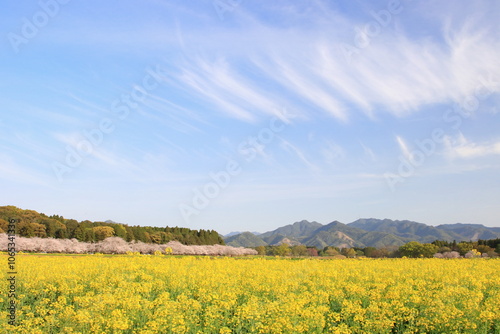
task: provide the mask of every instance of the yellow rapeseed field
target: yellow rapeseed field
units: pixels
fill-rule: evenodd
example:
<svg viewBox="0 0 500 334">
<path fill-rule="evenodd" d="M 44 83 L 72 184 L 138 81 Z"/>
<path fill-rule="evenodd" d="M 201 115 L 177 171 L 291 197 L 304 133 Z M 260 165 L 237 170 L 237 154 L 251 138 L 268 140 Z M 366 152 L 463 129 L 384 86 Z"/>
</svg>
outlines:
<svg viewBox="0 0 500 334">
<path fill-rule="evenodd" d="M 359 333 L 500 333 L 500 259 L 357 259 L 339 260 L 309 259 L 201 257 L 103 255 L 63 256 L 19 254 L 17 258 L 17 291 L 18 295 L 17 326 L 7 324 L 7 292 L 5 287 L 1 292 L 1 314 L 0 327 L 3 333 L 144 333 Z"/>
</svg>

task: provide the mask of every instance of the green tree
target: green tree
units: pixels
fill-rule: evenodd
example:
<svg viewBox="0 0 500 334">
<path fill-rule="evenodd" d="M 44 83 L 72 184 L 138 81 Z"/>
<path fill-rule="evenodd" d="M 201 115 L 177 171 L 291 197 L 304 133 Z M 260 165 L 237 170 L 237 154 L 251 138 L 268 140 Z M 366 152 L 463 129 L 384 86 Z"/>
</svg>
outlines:
<svg viewBox="0 0 500 334">
<path fill-rule="evenodd" d="M 125 240 L 126 240 L 127 236 L 127 231 L 125 227 L 123 225 L 119 224 L 113 224 L 114 234 L 114 235 L 119 237 Z"/>
<path fill-rule="evenodd" d="M 62 216 L 58 215 L 51 215 L 51 216 L 31 210 L 24 210 L 11 206 L 0 206 L 0 231 L 6 232 L 8 224 L 7 220 L 12 218 L 18 220 L 16 231 L 20 236 L 27 237 L 39 236 L 40 237 L 75 238 L 80 241 L 92 242 L 110 236 L 108 232 L 103 233 L 100 228 L 95 230 L 93 228 L 102 227 L 108 227 L 114 230 L 113 234 L 128 241 L 138 240 L 148 243 L 167 243 L 172 240 L 177 240 L 182 243 L 187 244 L 203 244 L 208 245 L 219 244 L 224 245 L 224 239 L 214 230 L 193 230 L 188 228 L 170 227 L 165 227 L 131 226 L 116 223 L 98 222 L 94 222 L 87 220 L 79 222 L 73 219 L 66 219 Z"/>
<path fill-rule="evenodd" d="M 283 256 L 285 256 L 290 255 L 291 251 L 290 247 L 287 243 L 283 243 L 278 246 L 274 247 L 274 255 Z"/>
<path fill-rule="evenodd" d="M 328 247 L 327 247 L 323 250 L 323 254 L 326 256 L 333 256 L 338 255 L 340 254 L 339 250 L 335 247 L 330 246 Z"/>
<path fill-rule="evenodd" d="M 5 220 L 0 218 L 0 229 L 4 231 L 3 233 L 7 233 L 6 232 L 8 229 L 8 222 Z"/>
<path fill-rule="evenodd" d="M 307 256 L 309 253 L 306 246 L 304 245 L 296 245 L 291 248 L 291 254 L 295 256 Z"/>
<path fill-rule="evenodd" d="M 32 224 L 28 222 L 22 221 L 20 221 L 17 225 L 17 234 L 18 232 L 19 236 L 26 237 L 31 237 L 35 236 Z"/>
<path fill-rule="evenodd" d="M 41 224 L 36 223 L 32 223 L 29 225 L 31 225 L 33 230 L 34 236 L 43 238 L 47 237 L 46 228 L 46 226 Z"/>
<path fill-rule="evenodd" d="M 85 239 L 85 228 L 81 227 L 83 226 L 79 226 L 74 230 L 73 235 L 73 237 L 77 239 L 79 241 L 84 241 Z"/>
<path fill-rule="evenodd" d="M 428 244 L 422 244 L 416 241 L 412 241 L 400 247 L 399 250 L 402 256 L 404 256 L 413 258 L 426 257 L 430 258 L 437 252 L 438 248 L 436 245 L 427 243 Z"/>
<path fill-rule="evenodd" d="M 461 242 L 456 245 L 456 249 L 460 254 L 460 255 L 464 256 L 465 254 L 473 249 L 473 245 L 471 243 L 465 242 Z"/>
<path fill-rule="evenodd" d="M 264 246 L 258 246 L 254 249 L 258 252 L 258 255 L 266 255 L 266 247 Z"/>
<path fill-rule="evenodd" d="M 150 240 L 151 238 L 152 243 L 158 244 L 162 243 L 162 237 L 159 233 L 155 233 L 150 235 Z"/>
<path fill-rule="evenodd" d="M 52 237 L 52 238 L 56 237 L 56 232 L 61 229 L 66 229 L 66 226 L 58 220 L 50 218 L 43 218 L 38 221 L 38 223 L 45 225 L 47 237 Z"/>
<path fill-rule="evenodd" d="M 436 252 L 437 254 L 438 248 L 438 246 L 429 243 L 425 243 L 422 245 L 421 256 L 422 257 L 430 258 L 433 257 Z"/>
<path fill-rule="evenodd" d="M 92 242 L 96 241 L 96 237 L 93 228 L 88 227 L 90 228 L 85 228 L 84 231 L 83 241 L 88 242 Z"/>
<path fill-rule="evenodd" d="M 67 237 L 70 238 L 75 238 L 75 232 L 79 225 L 78 221 L 77 221 L 73 219 L 69 219 L 65 221 L 65 222 Z"/>
<path fill-rule="evenodd" d="M 67 237 L 67 233 L 65 227 L 64 229 L 60 229 L 56 230 L 55 237 L 59 239 L 66 239 Z"/>
<path fill-rule="evenodd" d="M 346 248 L 342 249 L 342 250 L 341 254 L 349 258 L 352 258 L 356 256 L 356 251 L 352 248 Z"/>
<path fill-rule="evenodd" d="M 126 233 L 126 238 L 125 240 L 129 242 L 137 239 L 135 238 L 137 237 L 135 237 L 133 229 L 128 226 L 125 227 L 127 234 Z"/>
<path fill-rule="evenodd" d="M 373 257 L 373 252 L 377 250 L 375 247 L 365 247 L 363 250 L 365 256 L 369 257 Z"/>
<path fill-rule="evenodd" d="M 93 227 L 92 229 L 94 233 L 96 240 L 99 241 L 106 239 L 106 238 L 114 236 L 114 230 L 112 227 L 108 226 L 95 226 L 97 227 Z"/>
<path fill-rule="evenodd" d="M 490 252 L 494 251 L 492 250 L 494 249 L 486 245 L 479 245 L 478 244 L 477 249 L 481 254 Z"/>
<path fill-rule="evenodd" d="M 415 258 L 419 257 L 422 245 L 422 244 L 416 241 L 411 241 L 406 244 L 401 246 L 399 250 L 402 256 L 410 257 Z"/>
<path fill-rule="evenodd" d="M 451 248 L 444 246 L 440 247 L 439 246 L 438 252 L 441 253 L 450 252 L 451 250 Z"/>
<path fill-rule="evenodd" d="M 134 226 L 133 228 L 132 226 L 133 233 L 136 239 L 134 239 L 140 241 L 144 242 L 147 242 L 146 233 L 144 229 L 139 226 Z M 149 238 L 149 234 L 147 237 Z"/>
</svg>

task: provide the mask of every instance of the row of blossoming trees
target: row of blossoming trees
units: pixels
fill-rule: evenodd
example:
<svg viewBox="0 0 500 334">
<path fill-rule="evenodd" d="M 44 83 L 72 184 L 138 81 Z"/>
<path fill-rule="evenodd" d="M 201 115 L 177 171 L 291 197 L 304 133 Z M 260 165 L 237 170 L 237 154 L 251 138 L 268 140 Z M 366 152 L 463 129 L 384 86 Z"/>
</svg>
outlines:
<svg viewBox="0 0 500 334">
<path fill-rule="evenodd" d="M 166 244 L 158 244 L 146 243 L 139 241 L 128 242 L 119 237 L 110 237 L 102 241 L 93 243 L 81 242 L 75 239 L 65 239 L 43 238 L 35 237 L 31 238 L 21 237 L 15 237 L 16 251 L 44 253 L 72 253 L 77 254 L 92 253 L 115 254 L 137 253 L 146 254 L 163 254 L 186 255 L 238 256 L 249 255 L 257 255 L 256 251 L 248 248 L 219 245 L 184 245 L 176 241 L 172 241 Z M 4 233 L 0 235 L 0 251 L 7 251 L 9 242 L 7 234 Z"/>
<path fill-rule="evenodd" d="M 324 256 L 336 258 L 371 257 L 400 257 L 423 258 L 427 257 L 446 258 L 498 257 L 498 253 L 490 246 L 476 242 L 462 242 L 457 244 L 455 248 L 444 246 L 439 247 L 435 244 L 422 244 L 414 241 L 406 244 L 396 249 L 392 248 L 392 252 L 382 251 L 378 253 L 366 248 L 364 253 L 361 249 L 346 248 L 340 249 L 330 246 L 318 252 L 316 248 L 300 245 L 291 247 L 286 244 L 267 247 L 260 246 L 255 249 L 217 245 L 184 245 L 176 241 L 163 244 L 146 243 L 139 241 L 128 242 L 119 237 L 109 237 L 102 241 L 93 243 L 81 242 L 75 239 L 34 238 L 15 237 L 16 250 L 26 252 L 57 253 L 74 253 L 78 254 L 87 253 L 121 254 L 130 253 L 155 254 L 200 255 L 220 255 L 231 256 L 254 255 L 295 256 L 301 257 L 308 256 Z M 4 232 L 0 237 L 0 251 L 8 251 L 8 236 Z M 499 239 L 491 240 L 490 244 L 498 243 L 496 248 L 500 248 Z"/>
</svg>

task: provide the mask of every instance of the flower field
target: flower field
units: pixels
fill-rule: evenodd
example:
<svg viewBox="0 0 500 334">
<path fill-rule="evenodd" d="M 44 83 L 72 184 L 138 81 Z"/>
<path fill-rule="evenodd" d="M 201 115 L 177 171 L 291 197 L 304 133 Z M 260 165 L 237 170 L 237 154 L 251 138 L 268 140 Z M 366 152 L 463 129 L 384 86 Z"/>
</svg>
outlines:
<svg viewBox="0 0 500 334">
<path fill-rule="evenodd" d="M 0 295 L 1 313 L 0 327 L 3 333 L 263 333 L 500 333 L 500 259 L 468 259 L 456 260 L 434 259 L 359 259 L 345 260 L 264 258 L 192 257 L 129 255 L 48 255 L 18 254 L 17 259 L 17 327 L 7 324 L 7 288 L 3 288 Z"/>
</svg>

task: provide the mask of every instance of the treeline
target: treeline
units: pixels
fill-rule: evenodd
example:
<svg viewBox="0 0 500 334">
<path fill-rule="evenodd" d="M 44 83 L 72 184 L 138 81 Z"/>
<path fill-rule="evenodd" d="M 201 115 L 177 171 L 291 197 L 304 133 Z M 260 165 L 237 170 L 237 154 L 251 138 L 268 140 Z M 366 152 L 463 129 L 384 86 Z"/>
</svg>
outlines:
<svg viewBox="0 0 500 334">
<path fill-rule="evenodd" d="M 135 241 L 157 244 L 165 244 L 171 241 L 177 241 L 186 245 L 224 245 L 224 240 L 215 230 L 193 230 L 188 228 L 172 227 L 128 226 L 129 225 L 112 222 L 92 222 L 88 220 L 79 222 L 73 219 L 66 219 L 62 216 L 56 215 L 49 216 L 32 210 L 26 210 L 20 209 L 14 206 L 0 206 L 0 233 L 7 233 L 8 219 L 16 219 L 16 234 L 22 237 L 31 237 L 65 239 L 76 239 L 83 242 L 97 242 L 113 236 L 119 237 L 128 242 Z"/>
<path fill-rule="evenodd" d="M 254 248 L 258 253 L 259 255 L 276 256 L 290 256 L 295 257 L 314 256 L 334 258 L 343 258 L 366 257 L 376 258 L 393 257 L 399 257 L 397 245 L 378 249 L 373 247 L 359 248 L 342 248 L 331 246 L 324 247 L 323 249 L 302 245 L 289 246 L 288 244 L 284 243 L 279 245 L 267 246 L 259 246 Z"/>
<path fill-rule="evenodd" d="M 431 243 L 422 243 L 413 241 L 399 247 L 395 246 L 377 248 L 373 247 L 357 248 L 341 248 L 330 246 L 320 249 L 303 245 L 291 246 L 285 243 L 274 246 L 259 246 L 254 248 L 259 255 L 278 256 L 295 256 L 299 257 L 308 256 L 317 256 L 337 258 L 353 258 L 358 257 L 381 258 L 398 258 L 402 257 L 419 258 L 429 258 L 433 257 L 444 258 L 473 257 L 498 257 L 500 253 L 500 239 L 491 239 L 487 240 L 454 242 L 441 241 L 437 240 Z"/>
<path fill-rule="evenodd" d="M 495 249 L 497 253 L 500 253 L 500 238 L 495 239 L 483 240 L 479 239 L 478 241 L 468 241 L 470 242 L 463 241 L 459 243 L 455 241 L 450 242 L 446 241 L 440 241 L 438 240 L 431 243 L 435 245 L 442 249 L 444 248 L 445 250 L 449 249 L 453 251 L 458 251 L 463 253 L 465 250 L 476 249 L 483 252 L 487 252 Z"/>
</svg>

